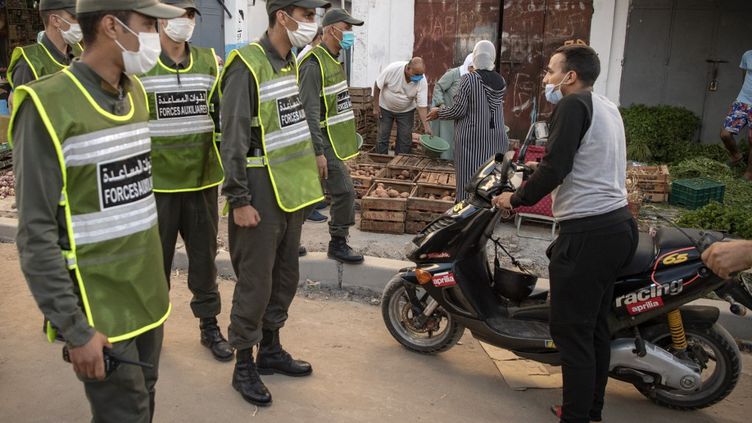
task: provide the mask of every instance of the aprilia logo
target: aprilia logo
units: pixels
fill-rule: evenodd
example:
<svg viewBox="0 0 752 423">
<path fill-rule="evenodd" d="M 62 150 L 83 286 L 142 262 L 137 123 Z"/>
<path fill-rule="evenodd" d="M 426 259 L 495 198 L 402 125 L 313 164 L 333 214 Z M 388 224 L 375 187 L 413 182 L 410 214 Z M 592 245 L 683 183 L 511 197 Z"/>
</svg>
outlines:
<svg viewBox="0 0 752 423">
<path fill-rule="evenodd" d="M 442 272 L 444 273 L 439 273 L 433 276 L 432 280 L 434 287 L 445 287 L 452 286 L 456 285 L 456 281 L 452 272 Z"/>
<path fill-rule="evenodd" d="M 630 315 L 634 315 L 649 311 L 653 309 L 663 307 L 664 303 L 661 297 L 656 297 L 658 298 L 650 299 L 645 301 L 632 304 L 627 306 L 627 311 Z"/>
<path fill-rule="evenodd" d="M 655 298 L 661 297 L 666 294 L 675 295 L 683 291 L 683 280 L 679 279 L 665 284 L 654 284 L 649 287 L 624 295 L 620 296 L 616 298 L 616 307 L 627 306 L 637 303 L 642 303 Z M 648 309 L 657 307 L 663 304 L 651 304 Z"/>
</svg>

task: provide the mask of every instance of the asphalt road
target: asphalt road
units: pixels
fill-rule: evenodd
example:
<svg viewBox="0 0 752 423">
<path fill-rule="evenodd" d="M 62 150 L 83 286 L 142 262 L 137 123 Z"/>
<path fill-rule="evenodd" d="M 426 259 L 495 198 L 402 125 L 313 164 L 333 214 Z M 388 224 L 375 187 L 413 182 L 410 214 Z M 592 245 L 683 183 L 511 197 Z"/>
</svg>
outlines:
<svg viewBox="0 0 752 423">
<path fill-rule="evenodd" d="M 556 422 L 547 407 L 559 401 L 561 390 L 512 391 L 477 342 L 466 334 L 460 345 L 439 356 L 422 356 L 403 349 L 389 335 L 383 325 L 378 307 L 319 295 L 314 299 L 299 296 L 293 304 L 288 325 L 282 332 L 282 342 L 294 355 L 312 362 L 316 371 L 310 378 L 299 379 L 271 376 L 263 378 L 274 395 L 273 407 L 258 410 L 243 401 L 230 385 L 233 364 L 215 362 L 198 341 L 198 322 L 191 314 L 189 306 L 190 295 L 183 276 L 173 279 L 172 299 L 175 310 L 167 323 L 157 394 L 157 422 L 382 422 L 420 421 L 431 422 Z M 81 385 L 69 366 L 60 359 L 60 344 L 48 345 L 40 332 L 41 318 L 20 273 L 15 247 L 3 243 L 0 247 L 0 289 L 3 293 L 0 300 L 0 422 L 82 422 L 91 419 Z M 708 409 L 691 412 L 677 412 L 653 405 L 629 385 L 612 381 L 609 385 L 604 421 L 609 423 L 677 421 L 684 423 L 715 422 L 747 422 L 752 409 L 752 356 L 744 355 L 745 372 L 736 389 L 726 400 Z M 219 319 L 226 328 L 233 287 L 233 282 L 224 280 L 220 282 L 225 308 Z"/>
</svg>

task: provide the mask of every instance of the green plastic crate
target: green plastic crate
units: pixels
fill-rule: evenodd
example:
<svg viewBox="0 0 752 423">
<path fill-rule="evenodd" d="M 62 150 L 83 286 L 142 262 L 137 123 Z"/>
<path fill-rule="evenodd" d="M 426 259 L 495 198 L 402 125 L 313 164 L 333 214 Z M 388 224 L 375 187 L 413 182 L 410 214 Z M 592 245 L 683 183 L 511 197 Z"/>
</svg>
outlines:
<svg viewBox="0 0 752 423">
<path fill-rule="evenodd" d="M 701 178 L 683 179 L 673 181 L 670 196 L 669 203 L 675 205 L 690 209 L 697 209 L 713 201 L 723 203 L 725 188 L 725 184 L 710 179 L 699 177 Z"/>
</svg>

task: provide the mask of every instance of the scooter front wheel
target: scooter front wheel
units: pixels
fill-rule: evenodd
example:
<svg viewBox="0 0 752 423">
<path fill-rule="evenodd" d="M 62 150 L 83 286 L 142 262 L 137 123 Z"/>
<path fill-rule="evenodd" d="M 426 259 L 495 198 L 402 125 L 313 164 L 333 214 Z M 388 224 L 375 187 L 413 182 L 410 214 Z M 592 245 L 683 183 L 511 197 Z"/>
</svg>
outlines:
<svg viewBox="0 0 752 423">
<path fill-rule="evenodd" d="M 444 310 L 440 307 L 436 307 L 430 315 L 426 316 L 424 312 L 432 301 L 431 297 L 421 287 L 406 283 L 395 277 L 385 288 L 381 301 L 382 315 L 386 326 L 392 336 L 401 344 L 409 350 L 425 354 L 432 354 L 446 351 L 453 347 L 460 339 L 464 332 L 464 327 L 458 323 Z"/>
</svg>

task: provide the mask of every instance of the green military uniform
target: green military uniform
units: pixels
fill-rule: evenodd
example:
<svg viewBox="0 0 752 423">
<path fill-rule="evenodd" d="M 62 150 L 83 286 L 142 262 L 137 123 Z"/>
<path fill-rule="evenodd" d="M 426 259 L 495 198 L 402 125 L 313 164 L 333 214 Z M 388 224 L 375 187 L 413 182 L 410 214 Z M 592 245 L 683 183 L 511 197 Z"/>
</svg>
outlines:
<svg viewBox="0 0 752 423">
<path fill-rule="evenodd" d="M 331 197 L 331 218 L 329 222 L 329 232 L 332 239 L 329 248 L 329 257 L 351 263 L 363 262 L 363 256 L 353 254 L 346 242 L 349 232 L 349 228 L 355 224 L 355 192 L 352 181 L 344 161 L 357 156 L 358 147 L 355 123 L 346 76 L 343 66 L 336 58 L 339 52 L 333 52 L 322 42 L 302 58 L 300 70 L 301 99 L 305 107 L 307 120 L 317 155 L 324 155 L 327 161 L 328 177 L 322 182 Z M 333 8 L 326 13 L 323 22 L 325 27 L 342 22 L 354 25 L 360 25 L 364 23 L 353 18 L 342 9 Z"/>
<path fill-rule="evenodd" d="M 292 54 L 282 59 L 271 44 L 266 34 L 261 40 L 232 53 L 228 59 L 222 79 L 222 155 L 226 176 L 223 192 L 232 209 L 252 205 L 262 216 L 259 225 L 253 228 L 238 227 L 231 212 L 229 226 L 229 240 L 232 263 L 238 280 L 234 293 L 229 334 L 230 343 L 237 349 L 248 349 L 262 341 L 262 329 L 276 330 L 283 326 L 287 318 L 287 311 L 296 292 L 299 278 L 298 263 L 298 249 L 305 208 L 323 199 L 309 133 L 298 96 L 297 65 Z"/>
<path fill-rule="evenodd" d="M 150 105 L 150 130 L 152 137 L 152 157 L 154 169 L 154 187 L 159 215 L 159 225 L 164 257 L 164 270 L 169 282 L 170 273 L 178 232 L 184 240 L 189 261 L 188 286 L 193 295 L 190 307 L 197 318 L 215 317 L 220 311 L 220 298 L 216 281 L 216 267 L 214 262 L 217 246 L 218 211 L 217 207 L 218 187 L 224 178 L 218 151 L 214 141 L 215 125 L 210 113 L 219 106 L 217 86 L 218 66 L 214 49 L 189 47 L 187 58 L 181 63 L 175 63 L 163 52 L 157 65 L 148 73 L 139 77 L 146 90 Z"/>
<path fill-rule="evenodd" d="M 67 45 L 66 51 L 62 52 L 56 47 L 45 33 L 40 42 L 26 46 L 14 48 L 7 72 L 7 78 L 13 88 L 38 79 L 44 76 L 58 72 L 69 65 L 73 59 L 79 57 L 83 50 L 81 44 Z M 40 12 L 48 11 L 63 10 L 75 16 L 75 0 L 42 0 L 39 4 Z"/>
<path fill-rule="evenodd" d="M 71 349 L 88 344 L 96 330 L 105 335 L 113 345 L 113 351 L 121 356 L 153 364 L 153 369 L 122 365 L 104 381 L 84 380 L 85 393 L 90 401 L 94 422 L 149 422 L 154 410 L 154 390 L 162 339 L 162 324 L 169 314 L 170 308 L 162 266 L 155 200 L 152 191 L 147 103 L 143 87 L 135 80 L 122 75 L 119 89 L 111 86 L 86 64 L 75 61 L 67 70 L 17 88 L 15 95 L 16 105 L 11 121 L 10 138 L 14 145 L 14 169 L 16 174 L 19 227 L 17 238 L 21 266 L 35 300 L 44 314 L 62 333 Z M 79 0 L 79 12 L 101 10 L 102 6 L 116 10 L 135 10 L 132 1 Z M 139 13 L 167 18 L 180 15 L 182 11 L 161 5 L 156 0 L 137 3 Z"/>
</svg>

